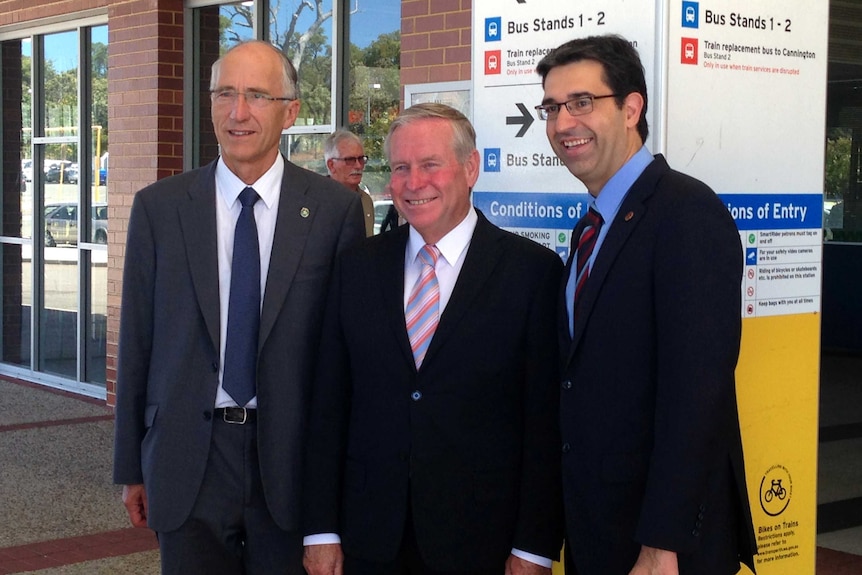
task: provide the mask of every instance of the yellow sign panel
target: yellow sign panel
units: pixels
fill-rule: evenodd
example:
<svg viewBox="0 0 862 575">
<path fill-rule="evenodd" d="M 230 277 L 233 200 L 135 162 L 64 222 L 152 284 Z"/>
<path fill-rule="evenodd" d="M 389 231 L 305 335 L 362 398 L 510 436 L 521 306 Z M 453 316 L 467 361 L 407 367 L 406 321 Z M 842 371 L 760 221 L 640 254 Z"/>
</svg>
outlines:
<svg viewBox="0 0 862 575">
<path fill-rule="evenodd" d="M 816 490 L 817 468 L 820 326 L 820 314 L 806 314 L 744 319 L 742 347 L 737 372 L 737 389 L 750 501 L 759 552 L 756 561 L 757 575 L 811 575 L 815 570 L 816 530 Z M 746 567 L 741 573 L 751 573 Z"/>
</svg>

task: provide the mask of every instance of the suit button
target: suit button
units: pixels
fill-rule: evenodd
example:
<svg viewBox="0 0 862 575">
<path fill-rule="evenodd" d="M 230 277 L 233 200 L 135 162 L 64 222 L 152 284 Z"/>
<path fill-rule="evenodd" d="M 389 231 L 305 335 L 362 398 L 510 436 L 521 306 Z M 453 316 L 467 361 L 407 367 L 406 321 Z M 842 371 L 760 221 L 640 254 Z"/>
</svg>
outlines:
<svg viewBox="0 0 862 575">
<path fill-rule="evenodd" d="M 214 362 L 216 361 L 212 362 L 211 367 L 213 372 L 216 373 L 218 372 L 219 366 L 218 362 Z"/>
<path fill-rule="evenodd" d="M 203 419 L 206 421 L 210 421 L 212 418 L 212 412 L 208 410 L 207 410 L 203 412 Z"/>
<path fill-rule="evenodd" d="M 566 442 L 562 446 L 562 451 L 564 454 L 569 452 L 571 449 L 571 448 L 570 444 Z"/>
<path fill-rule="evenodd" d="M 700 534 L 698 529 L 694 529 L 693 531 L 692 529 L 692 535 L 695 537 L 699 537 L 699 533 Z"/>
<path fill-rule="evenodd" d="M 562 382 L 562 389 L 565 390 L 571 390 L 573 386 L 572 382 L 570 380 L 566 380 Z"/>
<path fill-rule="evenodd" d="M 417 390 L 413 392 L 412 391 L 411 398 L 413 401 L 419 401 L 422 397 L 422 393 Z"/>
</svg>

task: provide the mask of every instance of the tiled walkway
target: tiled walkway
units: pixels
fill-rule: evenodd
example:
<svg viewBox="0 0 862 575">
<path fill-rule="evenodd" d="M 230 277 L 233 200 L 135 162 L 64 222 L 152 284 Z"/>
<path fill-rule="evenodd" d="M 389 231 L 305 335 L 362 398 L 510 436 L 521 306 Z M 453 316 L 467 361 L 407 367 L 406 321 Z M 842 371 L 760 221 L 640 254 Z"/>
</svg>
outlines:
<svg viewBox="0 0 862 575">
<path fill-rule="evenodd" d="M 158 547 L 151 531 L 131 528 L 120 500 L 120 488 L 111 484 L 112 413 L 102 402 L 25 383 L 0 382 L 0 575 L 29 573 L 33 575 L 158 575 Z M 819 473 L 818 490 L 818 545 L 816 575 L 862 575 L 862 358 L 824 357 L 822 371 Z"/>
</svg>

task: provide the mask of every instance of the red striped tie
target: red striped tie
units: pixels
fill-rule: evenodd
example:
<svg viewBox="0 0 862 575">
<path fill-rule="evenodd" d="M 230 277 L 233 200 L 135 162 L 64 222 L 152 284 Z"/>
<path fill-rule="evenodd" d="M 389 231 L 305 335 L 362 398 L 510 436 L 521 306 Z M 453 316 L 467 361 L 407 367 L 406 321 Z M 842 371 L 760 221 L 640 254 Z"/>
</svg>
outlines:
<svg viewBox="0 0 862 575">
<path fill-rule="evenodd" d="M 596 240 L 603 223 L 601 215 L 591 206 L 585 218 L 587 222 L 579 238 L 576 255 L 576 285 L 574 299 L 574 306 L 576 311 L 579 303 L 579 296 L 589 276 L 590 268 L 588 262 L 595 246 Z"/>
</svg>

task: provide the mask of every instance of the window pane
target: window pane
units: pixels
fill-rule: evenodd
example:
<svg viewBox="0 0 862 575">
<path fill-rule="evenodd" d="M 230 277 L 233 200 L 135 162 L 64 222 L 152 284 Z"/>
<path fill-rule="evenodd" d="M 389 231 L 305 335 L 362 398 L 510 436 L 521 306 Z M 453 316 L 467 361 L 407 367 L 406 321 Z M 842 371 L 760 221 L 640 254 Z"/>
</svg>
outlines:
<svg viewBox="0 0 862 575">
<path fill-rule="evenodd" d="M 30 127 L 29 104 L 31 96 L 29 88 L 30 80 L 30 57 L 24 54 L 24 49 L 29 50 L 29 42 L 14 40 L 0 44 L 2 52 L 2 101 L 3 119 L 1 124 L 3 132 L 0 147 L 2 151 L 2 204 L 0 208 L 2 215 L 2 227 L 0 235 L 15 237 L 29 237 L 32 231 L 26 221 L 32 211 L 32 163 L 30 147 Z"/>
<path fill-rule="evenodd" d="M 233 4 L 206 7 L 195 10 L 194 15 L 198 30 L 196 55 L 197 71 L 194 77 L 196 101 L 193 107 L 195 116 L 197 143 L 197 154 L 196 165 L 204 165 L 214 160 L 218 155 L 218 147 L 211 121 L 211 104 L 209 96 L 209 88 L 212 64 L 232 46 L 242 41 L 254 38 L 253 26 L 255 11 L 254 5 L 244 6 L 242 1 Z"/>
<path fill-rule="evenodd" d="M 302 105 L 299 115 L 295 123 L 297 127 L 317 125 L 331 124 L 332 89 L 332 0 L 325 0 L 317 4 L 317 8 L 311 8 L 312 3 L 295 0 L 272 0 L 270 4 L 269 31 L 269 41 L 283 50 L 291 59 L 298 73 L 300 94 Z"/>
<path fill-rule="evenodd" d="M 108 238 L 107 174 L 108 144 L 107 89 L 107 25 L 91 28 L 91 59 L 92 67 L 89 80 L 92 94 L 91 111 L 92 136 L 91 148 L 93 156 L 88 167 L 91 175 L 90 201 L 92 206 L 89 217 L 90 242 L 106 245 Z M 87 276 L 89 299 L 87 307 L 89 318 L 85 326 L 85 378 L 88 382 L 104 385 L 106 381 L 106 333 L 107 311 L 107 248 L 89 251 L 89 270 Z"/>
<path fill-rule="evenodd" d="M 44 223 L 41 235 L 44 243 L 44 259 L 42 267 L 42 305 L 38 315 L 40 328 L 38 370 L 78 380 L 78 272 L 79 252 L 75 247 L 79 240 L 78 225 L 79 186 L 78 145 L 78 40 L 77 32 L 71 31 L 44 36 L 44 104 L 44 134 L 49 140 L 39 144 L 44 147 Z"/>
<path fill-rule="evenodd" d="M 75 31 L 45 35 L 44 40 L 45 59 L 44 66 L 44 87 L 45 137 L 69 136 L 77 136 L 77 99 L 78 85 L 77 74 L 79 65 L 77 35 Z M 49 145 L 46 158 L 58 158 L 58 151 Z"/>
<path fill-rule="evenodd" d="M 2 155 L 2 201 L 0 207 L 2 218 L 2 235 L 14 237 L 29 237 L 31 230 L 29 223 L 32 212 L 32 183 L 27 181 L 31 173 L 29 126 L 30 85 L 30 72 L 29 41 L 13 40 L 0 44 L 2 98 L 3 120 L 0 124 L 3 130 L 0 148 Z M 2 267 L 2 284 L 0 294 L 2 328 L 0 354 L 0 361 L 26 367 L 30 365 L 30 326 L 32 246 L 3 242 L 0 246 L 0 256 Z"/>
<path fill-rule="evenodd" d="M 32 248 L 28 245 L 0 244 L 0 255 L 3 267 L 2 288 L 2 355 L 0 361 L 30 368 L 30 348 L 32 289 Z"/>
<path fill-rule="evenodd" d="M 90 172 L 91 200 L 94 204 L 107 202 L 108 136 L 107 75 L 108 42 L 107 38 L 108 32 L 107 25 L 91 28 L 91 56 L 92 66 L 90 82 L 92 95 L 91 110 L 91 148 L 93 156 L 91 163 L 87 168 Z M 97 221 L 92 221 L 93 239 L 96 243 L 106 243 L 108 235 L 97 233 L 98 227 Z M 103 223 L 107 223 L 106 218 Z"/>
<path fill-rule="evenodd" d="M 380 0 L 379 2 L 363 4 L 359 11 L 350 13 L 350 70 L 351 86 L 348 117 L 349 129 L 363 138 L 366 154 L 371 158 L 365 168 L 363 181 L 376 201 L 385 198 L 384 187 L 389 179 L 389 171 L 383 155 L 383 142 L 391 121 L 399 111 L 400 89 L 400 16 L 401 4 L 399 0 Z"/>
<path fill-rule="evenodd" d="M 86 328 L 87 334 L 86 381 L 105 385 L 106 377 L 106 349 L 107 317 L 107 250 L 94 250 L 90 252 L 92 260 L 90 267 L 90 319 Z"/>
</svg>

